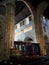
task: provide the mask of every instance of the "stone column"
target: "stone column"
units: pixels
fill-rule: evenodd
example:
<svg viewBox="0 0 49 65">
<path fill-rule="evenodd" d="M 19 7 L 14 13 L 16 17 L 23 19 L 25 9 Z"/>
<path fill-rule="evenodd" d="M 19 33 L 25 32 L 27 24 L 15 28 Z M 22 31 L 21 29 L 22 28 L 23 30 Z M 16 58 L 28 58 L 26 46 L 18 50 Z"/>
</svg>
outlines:
<svg viewBox="0 0 49 65">
<path fill-rule="evenodd" d="M 35 26 L 36 36 L 37 42 L 39 42 L 40 43 L 41 51 L 43 55 L 47 54 L 46 51 L 46 49 L 44 37 L 42 28 L 41 17 L 43 13 L 43 12 L 47 6 L 49 4 L 45 1 L 41 3 L 37 6 L 37 7 L 34 13 L 35 18 L 34 16 L 35 20 Z"/>
<path fill-rule="evenodd" d="M 41 18 L 41 16 L 38 9 L 36 9 L 34 13 L 34 18 L 35 22 L 33 23 L 35 23 L 35 27 L 36 37 L 37 43 L 39 43 L 41 51 L 41 52 L 44 56 L 46 53 L 45 43 L 43 34 L 41 21 L 40 16 Z"/>
<path fill-rule="evenodd" d="M 6 57 L 8 58 L 10 54 L 10 48 L 13 48 L 14 44 L 14 24 L 15 20 L 14 22 L 15 18 L 14 19 L 15 15 L 15 9 L 14 4 L 10 3 L 5 4 L 7 5 L 6 10 L 6 21 L 5 25 L 6 23 L 5 27 L 6 31 L 5 32 L 5 45 L 6 43 L 5 48 L 6 52 L 5 52 L 7 56 Z"/>
</svg>

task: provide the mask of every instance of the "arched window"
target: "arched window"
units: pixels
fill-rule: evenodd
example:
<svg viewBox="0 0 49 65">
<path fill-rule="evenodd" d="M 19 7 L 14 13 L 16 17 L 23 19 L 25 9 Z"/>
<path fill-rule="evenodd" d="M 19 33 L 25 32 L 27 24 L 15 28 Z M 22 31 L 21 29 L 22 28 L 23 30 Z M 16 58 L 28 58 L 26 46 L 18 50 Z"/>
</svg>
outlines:
<svg viewBox="0 0 49 65">
<path fill-rule="evenodd" d="M 4 5 L 0 5 L 0 15 L 5 15 L 6 11 L 6 9 Z"/>
</svg>

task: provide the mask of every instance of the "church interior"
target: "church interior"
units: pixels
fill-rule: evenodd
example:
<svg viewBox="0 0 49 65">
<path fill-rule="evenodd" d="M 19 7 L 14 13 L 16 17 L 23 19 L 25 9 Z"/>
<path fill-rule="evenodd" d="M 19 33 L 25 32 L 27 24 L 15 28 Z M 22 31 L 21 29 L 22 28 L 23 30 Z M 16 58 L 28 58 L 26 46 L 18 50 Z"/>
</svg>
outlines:
<svg viewBox="0 0 49 65">
<path fill-rule="evenodd" d="M 40 59 L 46 56 L 46 60 L 49 54 L 49 0 L 0 0 L 0 64 L 4 64 L 5 63 L 6 65 L 8 64 L 12 65 L 10 64 L 14 65 L 13 64 L 17 65 L 21 64 L 19 65 L 28 65 L 26 64 L 30 65 L 34 65 L 34 63 L 35 65 L 37 58 L 39 62 L 39 57 Z M 48 63 L 47 61 L 45 65 Z M 44 65 L 44 63 L 42 64 Z M 8 61 L 5 61 L 6 60 Z"/>
</svg>

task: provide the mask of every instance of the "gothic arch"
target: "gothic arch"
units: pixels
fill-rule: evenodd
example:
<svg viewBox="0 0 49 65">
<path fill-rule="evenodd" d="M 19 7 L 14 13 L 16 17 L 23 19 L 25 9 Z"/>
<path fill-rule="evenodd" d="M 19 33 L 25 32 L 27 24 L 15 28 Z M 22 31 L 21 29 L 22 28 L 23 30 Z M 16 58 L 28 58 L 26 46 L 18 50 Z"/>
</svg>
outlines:
<svg viewBox="0 0 49 65">
<path fill-rule="evenodd" d="M 41 19 L 43 15 L 43 13 L 44 11 L 49 4 L 49 3 L 45 1 L 43 2 L 38 6 L 38 9 L 39 13 Z"/>
<path fill-rule="evenodd" d="M 25 37 L 24 41 L 32 41 L 34 40 L 30 37 Z"/>
<path fill-rule="evenodd" d="M 1 17 L 5 16 L 6 12 L 6 8 L 4 4 L 0 4 L 0 15 Z"/>
<path fill-rule="evenodd" d="M 18 0 L 16 1 L 21 1 L 27 6 L 29 11 L 30 11 L 33 19 L 34 15 L 33 17 L 34 13 L 34 8 L 29 1 L 25 0 Z"/>
<path fill-rule="evenodd" d="M 33 21 L 33 25 L 34 31 L 35 33 L 35 23 L 34 25 L 35 20 L 34 16 L 35 12 L 35 9 L 33 5 L 27 0 L 18 0 L 15 2 L 19 1 L 23 2 L 27 7 L 31 14 L 31 20 Z M 36 34 L 34 34 L 35 38 L 35 42 L 36 40 Z"/>
</svg>

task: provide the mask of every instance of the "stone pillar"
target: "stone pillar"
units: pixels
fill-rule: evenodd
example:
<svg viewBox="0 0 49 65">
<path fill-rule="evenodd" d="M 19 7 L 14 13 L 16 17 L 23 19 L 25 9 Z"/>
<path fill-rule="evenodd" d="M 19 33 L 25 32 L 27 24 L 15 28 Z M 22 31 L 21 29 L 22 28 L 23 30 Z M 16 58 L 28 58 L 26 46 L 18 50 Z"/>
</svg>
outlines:
<svg viewBox="0 0 49 65">
<path fill-rule="evenodd" d="M 35 23 L 35 27 L 36 37 L 37 43 L 41 44 L 40 45 L 41 52 L 44 56 L 46 53 L 46 51 L 44 38 L 42 28 L 41 19 L 40 18 L 41 16 L 38 9 L 36 9 L 34 13 L 34 18 L 35 22 L 33 23 Z"/>
<path fill-rule="evenodd" d="M 42 54 L 47 54 L 46 51 L 46 49 L 44 37 L 42 28 L 41 17 L 43 14 L 43 12 L 48 5 L 49 4 L 45 1 L 44 1 L 38 5 L 34 12 L 34 15 L 35 25 L 36 37 L 37 42 L 41 43 L 40 44 L 40 46 Z"/>
<path fill-rule="evenodd" d="M 7 3 L 6 6 L 6 17 L 5 30 L 5 48 L 6 52 L 4 53 L 6 53 L 6 57 L 9 58 L 10 52 L 10 48 L 13 48 L 14 44 L 14 24 L 15 20 L 14 22 L 15 18 L 14 19 L 15 15 L 15 9 L 14 4 L 10 3 Z"/>
</svg>

